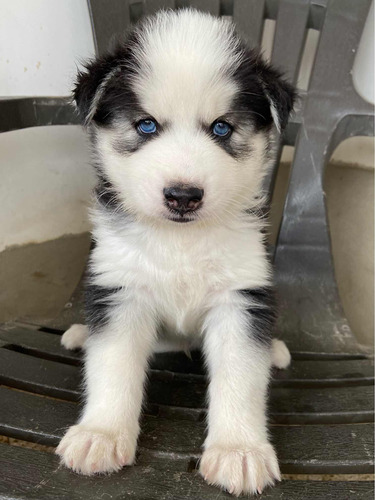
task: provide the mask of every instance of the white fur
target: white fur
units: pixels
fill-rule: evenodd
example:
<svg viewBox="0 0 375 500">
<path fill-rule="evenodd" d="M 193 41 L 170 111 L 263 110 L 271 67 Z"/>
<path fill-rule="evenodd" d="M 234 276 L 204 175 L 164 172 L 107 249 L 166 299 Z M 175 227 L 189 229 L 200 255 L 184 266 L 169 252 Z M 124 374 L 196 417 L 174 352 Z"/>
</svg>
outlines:
<svg viewBox="0 0 375 500">
<path fill-rule="evenodd" d="M 62 335 L 61 339 L 61 343 L 64 348 L 71 350 L 78 349 L 83 347 L 88 337 L 89 333 L 87 325 L 78 324 L 74 324 Z"/>
<path fill-rule="evenodd" d="M 264 488 L 268 485 L 273 485 L 276 480 L 281 480 L 280 472 L 275 452 L 272 446 L 268 442 L 258 444 L 254 443 L 248 447 L 244 446 L 240 448 L 213 446 L 205 450 L 201 459 L 200 466 L 200 472 L 208 483 L 224 488 L 230 493 L 238 496 L 242 493 L 261 494 Z"/>
<path fill-rule="evenodd" d="M 268 94 L 266 92 L 267 99 L 269 100 L 270 106 L 271 115 L 275 124 L 277 130 L 280 135 L 281 131 L 282 131 L 280 121 L 276 106 L 275 104 Z"/>
<path fill-rule="evenodd" d="M 286 345 L 283 341 L 277 339 L 273 339 L 272 346 L 271 354 L 272 358 L 272 363 L 276 368 L 281 369 L 285 369 L 290 365 L 291 361 L 291 355 Z"/>
<path fill-rule="evenodd" d="M 116 190 L 121 204 L 121 213 L 105 210 L 98 204 L 92 209 L 93 235 L 96 242 L 90 261 L 93 285 L 119 289 L 111 301 L 110 316 L 107 323 L 89 337 L 85 345 L 87 397 L 85 409 L 79 422 L 66 433 L 57 450 L 64 464 L 81 473 L 111 472 L 134 461 L 147 360 L 154 351 L 188 349 L 203 343 L 210 378 L 208 423 L 209 427 L 200 469 L 208 481 L 235 493 L 260 491 L 280 477 L 276 457 L 267 437 L 265 406 L 271 363 L 285 365 L 286 352 L 275 344 L 272 351 L 253 338 L 247 309 L 252 303 L 237 290 L 254 289 L 269 286 L 271 275 L 261 232 L 262 224 L 256 216 L 244 213 L 244 209 L 256 205 L 262 180 L 267 172 L 265 133 L 256 133 L 251 126 L 234 128 L 233 144 L 251 145 L 251 153 L 238 160 L 229 155 L 202 131 L 200 123 L 211 123 L 228 112 L 237 90 L 228 73 L 229 66 L 235 67 L 232 48 L 227 44 L 232 25 L 191 10 L 177 14 L 163 13 L 149 24 L 137 54 L 142 76 L 134 79 L 134 89 L 144 109 L 160 123 L 166 123 L 164 133 L 131 154 L 123 154 L 113 145 L 124 138 L 128 141 L 136 140 L 136 129 L 125 120 L 110 128 L 103 129 L 93 124 L 101 168 Z M 196 221 L 180 225 L 167 219 L 168 212 L 163 199 L 163 188 L 177 183 L 192 184 L 204 189 L 203 205 Z M 86 336 L 86 327 L 77 325 L 64 334 L 62 343 L 70 348 L 82 345 Z M 90 109 L 91 117 L 111 76 L 110 73 L 98 90 Z M 158 324 L 164 325 L 164 337 L 157 343 Z M 131 216 L 124 217 L 123 209 Z"/>
</svg>

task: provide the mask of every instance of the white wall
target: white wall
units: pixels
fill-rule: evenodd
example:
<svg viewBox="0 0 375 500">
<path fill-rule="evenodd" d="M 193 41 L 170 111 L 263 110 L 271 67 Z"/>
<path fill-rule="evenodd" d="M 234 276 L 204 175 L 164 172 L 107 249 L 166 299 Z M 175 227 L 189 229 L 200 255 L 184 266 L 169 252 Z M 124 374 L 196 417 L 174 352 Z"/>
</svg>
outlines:
<svg viewBox="0 0 375 500">
<path fill-rule="evenodd" d="M 374 103 L 375 99 L 374 77 L 375 57 L 374 21 L 374 2 L 372 2 L 364 28 L 353 68 L 353 79 L 354 85 L 358 93 L 366 100 L 371 103 Z"/>
<path fill-rule="evenodd" d="M 72 87 L 72 82 L 76 73 L 76 66 L 83 60 L 94 55 L 94 47 L 87 4 L 86 0 L 0 0 L 0 96 L 28 96 L 32 95 L 41 96 L 54 96 L 69 95 Z"/>
<path fill-rule="evenodd" d="M 72 87 L 72 82 L 76 73 L 76 68 L 84 60 L 94 55 L 94 46 L 86 0 L 0 0 L 0 96 L 17 96 L 21 95 L 52 96 L 69 95 Z M 364 32 L 364 38 L 360 46 L 354 70 L 354 81 L 359 92 L 371 102 L 374 102 L 374 15 L 373 3 Z M 309 30 L 306 50 L 298 83 L 299 88 L 306 88 L 314 53 L 319 37 L 317 31 Z M 274 21 L 266 21 L 262 44 L 266 55 L 270 53 L 274 30 Z"/>
<path fill-rule="evenodd" d="M 56 126 L 52 127 L 41 127 L 0 134 L 0 167 L 1 171 L 0 196 L 1 203 L 0 216 L 0 252 L 9 246 L 46 241 L 57 238 L 64 234 L 79 234 L 89 229 L 87 210 L 90 202 L 91 192 L 95 183 L 94 174 L 90 165 L 86 139 L 83 130 L 77 126 Z"/>
<path fill-rule="evenodd" d="M 93 181 L 93 174 L 88 165 L 88 153 L 83 134 L 77 127 L 52 127 L 6 133 L 0 137 L 0 167 L 2 171 L 2 182 L 0 186 L 0 197 L 2 204 L 0 214 L 0 250 L 7 246 L 51 239 L 67 233 L 81 232 L 89 227 L 84 206 L 88 201 Z M 77 68 L 81 61 L 95 54 L 86 0 L 0 0 L 0 96 L 52 96 L 69 95 Z M 333 159 L 347 161 L 370 167 L 373 163 L 373 141 L 361 138 L 355 138 L 340 146 Z M 310 33 L 308 47 L 299 81 L 302 87 L 306 86 L 317 38 L 316 33 Z M 373 84 L 373 75 L 362 68 L 367 68 L 364 55 L 363 61 L 358 63 L 359 81 L 366 81 L 366 89 Z M 272 23 L 267 22 L 263 45 L 267 52 L 272 42 Z M 292 153 L 287 148 L 283 158 L 289 161 Z"/>
</svg>

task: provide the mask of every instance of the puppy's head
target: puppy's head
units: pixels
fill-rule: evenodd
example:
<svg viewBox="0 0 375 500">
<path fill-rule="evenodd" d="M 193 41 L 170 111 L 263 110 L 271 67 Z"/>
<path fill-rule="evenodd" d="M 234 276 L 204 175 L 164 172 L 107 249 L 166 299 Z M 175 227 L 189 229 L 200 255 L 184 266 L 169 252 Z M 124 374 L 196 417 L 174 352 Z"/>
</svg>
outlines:
<svg viewBox="0 0 375 500">
<path fill-rule="evenodd" d="M 279 74 L 268 66 L 257 53 L 245 47 L 236 34 L 232 23 L 192 10 L 162 12 L 143 22 L 112 52 L 88 64 L 87 71 L 79 74 L 74 96 L 80 114 L 84 122 L 90 129 L 97 159 L 96 163 L 102 183 L 115 199 L 117 206 L 139 218 L 145 218 L 169 223 L 203 221 L 222 221 L 235 216 L 251 206 L 259 192 L 261 181 L 272 158 L 272 139 L 276 130 L 281 131 L 285 127 L 293 105 L 294 93 L 292 87 L 280 78 Z"/>
</svg>

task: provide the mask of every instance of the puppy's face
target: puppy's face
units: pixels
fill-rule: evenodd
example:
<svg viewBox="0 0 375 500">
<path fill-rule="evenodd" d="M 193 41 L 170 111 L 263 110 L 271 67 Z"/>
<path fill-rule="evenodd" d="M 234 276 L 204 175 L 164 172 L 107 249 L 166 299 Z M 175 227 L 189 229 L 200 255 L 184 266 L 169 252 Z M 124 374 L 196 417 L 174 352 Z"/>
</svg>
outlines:
<svg viewBox="0 0 375 500">
<path fill-rule="evenodd" d="M 138 217 L 174 223 L 201 221 L 223 221 L 250 207 L 259 193 L 260 184 L 272 155 L 271 142 L 275 128 L 282 129 L 286 124 L 293 102 L 293 90 L 253 52 L 244 47 L 229 23 L 195 11 L 186 11 L 162 13 L 140 25 L 114 52 L 88 65 L 88 71 L 79 75 L 75 96 L 78 108 L 86 124 L 90 127 L 96 154 L 96 163 L 100 179 L 117 207 Z"/>
</svg>

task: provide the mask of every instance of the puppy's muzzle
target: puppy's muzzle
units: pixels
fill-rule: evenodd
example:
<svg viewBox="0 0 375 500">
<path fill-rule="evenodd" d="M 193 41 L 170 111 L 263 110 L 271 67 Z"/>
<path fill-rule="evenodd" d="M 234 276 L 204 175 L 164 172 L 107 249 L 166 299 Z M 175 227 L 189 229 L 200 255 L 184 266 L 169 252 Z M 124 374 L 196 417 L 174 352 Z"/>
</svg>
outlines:
<svg viewBox="0 0 375 500">
<path fill-rule="evenodd" d="M 173 186 L 168 188 L 164 188 L 163 192 L 165 199 L 165 204 L 169 209 L 182 217 L 187 213 L 196 212 L 202 204 L 203 194 L 204 196 L 204 190 L 194 186 Z"/>
</svg>

